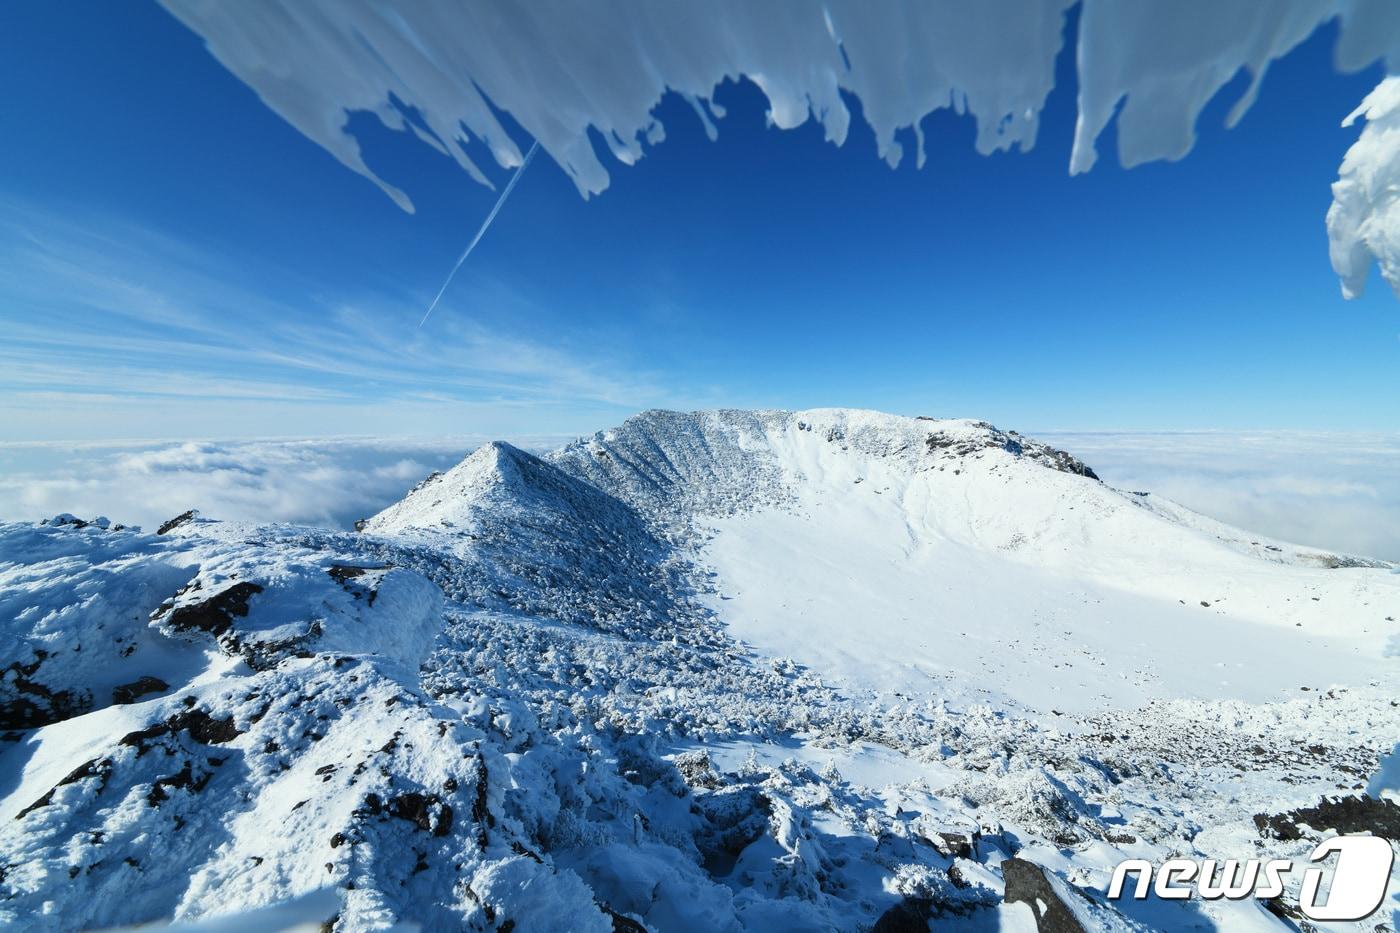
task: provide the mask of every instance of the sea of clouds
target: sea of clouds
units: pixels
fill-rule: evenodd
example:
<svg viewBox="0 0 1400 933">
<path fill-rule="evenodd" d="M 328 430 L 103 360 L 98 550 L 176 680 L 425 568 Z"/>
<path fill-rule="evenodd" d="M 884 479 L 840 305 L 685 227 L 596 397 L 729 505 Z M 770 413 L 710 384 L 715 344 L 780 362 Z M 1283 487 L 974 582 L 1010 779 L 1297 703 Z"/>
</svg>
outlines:
<svg viewBox="0 0 1400 933">
<path fill-rule="evenodd" d="M 446 470 L 489 438 L 460 436 L 432 440 L 355 438 L 83 444 L 41 443 L 0 444 L 0 520 L 37 520 L 65 511 L 89 518 L 100 515 L 149 528 L 191 507 L 212 518 L 305 523 L 344 528 L 392 503 L 433 470 Z M 1360 555 L 1400 560 L 1400 434 L 1273 432 L 1043 433 L 1037 436 L 1080 455 L 1110 485 L 1159 494 L 1229 524 L 1288 541 Z M 517 445 L 539 453 L 569 439 L 560 436 L 511 437 Z"/>
<path fill-rule="evenodd" d="M 1042 433 L 1037 436 L 1074 452 L 1092 466 L 1105 481 L 1120 488 L 1151 491 L 1232 525 L 1295 543 L 1326 548 L 1357 555 L 1400 561 L 1400 433 L 1255 432 L 1125 433 Z"/>
<path fill-rule="evenodd" d="M 191 507 L 210 518 L 298 523 L 345 528 L 396 501 L 431 471 L 448 469 L 488 438 L 467 436 L 428 440 L 353 438 L 286 440 L 199 441 L 182 443 L 86 444 L 45 443 L 0 445 L 0 519 L 36 520 L 66 511 L 85 518 L 108 516 L 112 521 L 150 528 Z M 533 450 L 555 446 L 556 438 L 520 438 L 519 445 Z"/>
</svg>

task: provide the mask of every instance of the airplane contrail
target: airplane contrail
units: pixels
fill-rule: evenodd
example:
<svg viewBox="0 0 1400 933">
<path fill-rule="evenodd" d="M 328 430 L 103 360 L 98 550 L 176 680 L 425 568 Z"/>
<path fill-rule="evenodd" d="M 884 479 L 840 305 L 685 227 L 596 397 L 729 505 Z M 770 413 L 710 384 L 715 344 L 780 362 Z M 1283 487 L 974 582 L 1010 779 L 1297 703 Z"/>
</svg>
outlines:
<svg viewBox="0 0 1400 933">
<path fill-rule="evenodd" d="M 536 140 L 529 149 L 520 166 L 512 176 L 493 207 L 468 245 L 449 273 L 441 288 L 429 306 L 417 327 L 421 328 L 437 305 L 458 271 L 496 217 L 502 206 L 530 163 L 540 144 Z"/>
</svg>

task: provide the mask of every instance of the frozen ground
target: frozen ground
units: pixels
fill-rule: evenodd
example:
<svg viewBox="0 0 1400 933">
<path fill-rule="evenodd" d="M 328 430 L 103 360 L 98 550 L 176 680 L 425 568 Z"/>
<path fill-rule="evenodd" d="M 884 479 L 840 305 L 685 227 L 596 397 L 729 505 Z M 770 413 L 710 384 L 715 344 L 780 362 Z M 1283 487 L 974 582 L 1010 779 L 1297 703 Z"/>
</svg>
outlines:
<svg viewBox="0 0 1400 933">
<path fill-rule="evenodd" d="M 1150 496 L 1109 489 L 1074 456 L 979 422 L 918 420 L 841 409 L 800 412 L 650 413 L 539 458 L 505 444 L 488 445 L 351 532 L 187 518 L 156 533 L 70 519 L 0 525 L 0 726 L 0 923 L 51 931 L 243 914 L 242 929 L 269 928 L 295 917 L 354 931 L 413 921 L 428 929 L 504 930 L 1036 929 L 1026 896 L 1057 899 L 1089 929 L 1293 929 L 1297 878 L 1280 901 L 1103 901 L 1111 867 L 1123 858 L 1305 856 L 1322 832 L 1347 829 L 1344 808 L 1266 819 L 1363 791 L 1400 735 L 1394 656 L 1400 625 L 1400 576 L 1390 564 L 1257 538 Z M 1356 929 L 1394 927 L 1395 883 L 1385 909 Z M 1373 801 L 1365 817 L 1378 825 L 1400 811 Z M 301 897 L 276 918 L 246 913 Z"/>
</svg>

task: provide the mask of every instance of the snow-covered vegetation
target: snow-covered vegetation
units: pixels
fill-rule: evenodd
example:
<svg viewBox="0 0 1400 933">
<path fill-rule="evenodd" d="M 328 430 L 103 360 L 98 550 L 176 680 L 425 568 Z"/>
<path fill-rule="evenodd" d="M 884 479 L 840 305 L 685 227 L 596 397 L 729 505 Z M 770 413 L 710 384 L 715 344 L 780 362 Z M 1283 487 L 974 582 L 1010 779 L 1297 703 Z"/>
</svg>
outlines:
<svg viewBox="0 0 1400 933">
<path fill-rule="evenodd" d="M 1036 929 L 1041 910 L 1101 929 L 1287 929 L 1296 921 L 1296 877 L 1277 901 L 1105 901 L 1111 867 L 1124 858 L 1306 856 L 1319 834 L 1396 820 L 1394 747 L 1400 735 L 1393 656 L 1400 641 L 1400 576 L 1391 564 L 1250 536 L 1147 494 L 1108 488 L 1074 455 L 984 423 L 823 410 L 800 412 L 649 412 L 539 458 L 503 443 L 488 444 L 351 531 L 214 521 L 189 512 L 151 532 L 70 516 L 0 527 L 0 923 L 43 931 L 239 916 L 242 930 L 328 922 L 337 930 L 382 929 L 407 920 L 430 930 L 623 930 Z M 1359 929 L 1389 921 L 1390 906 Z"/>
</svg>

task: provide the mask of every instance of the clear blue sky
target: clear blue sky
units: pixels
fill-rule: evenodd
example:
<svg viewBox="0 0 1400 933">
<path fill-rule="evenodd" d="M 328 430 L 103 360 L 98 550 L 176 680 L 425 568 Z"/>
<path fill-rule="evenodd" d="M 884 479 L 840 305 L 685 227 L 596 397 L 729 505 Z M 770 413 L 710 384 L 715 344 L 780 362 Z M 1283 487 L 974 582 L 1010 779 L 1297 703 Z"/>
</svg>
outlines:
<svg viewBox="0 0 1400 933">
<path fill-rule="evenodd" d="M 819 128 L 766 129 L 762 96 L 749 84 L 722 88 L 716 98 L 728 111 L 712 144 L 684 101 L 669 98 L 659 111 L 668 137 L 633 169 L 614 164 L 610 189 L 587 203 L 549 159 L 537 160 L 425 329 L 414 329 L 427 303 L 495 197 L 431 149 L 358 117 L 368 162 L 416 201 L 410 216 L 272 113 L 206 53 L 199 40 L 153 4 L 20 0 L 0 16 L 0 347 L 0 440 L 272 435 L 580 432 L 607 426 L 640 407 L 849 405 L 931 415 L 983 417 L 1020 430 L 1219 428 L 1400 429 L 1400 307 L 1377 277 L 1363 301 L 1344 302 L 1327 262 L 1324 216 L 1339 160 L 1356 133 L 1338 125 L 1381 75 L 1333 73 L 1330 28 L 1273 67 L 1258 102 L 1234 131 L 1221 127 L 1244 82 L 1240 77 L 1202 114 L 1198 146 L 1183 162 L 1119 170 L 1110 127 L 1095 171 L 1072 179 L 1066 170 L 1074 118 L 1073 49 L 1067 49 L 1033 152 L 976 156 L 971 121 L 942 111 L 925 121 L 930 153 L 924 169 L 885 167 L 863 122 L 842 149 L 822 142 Z"/>
</svg>

